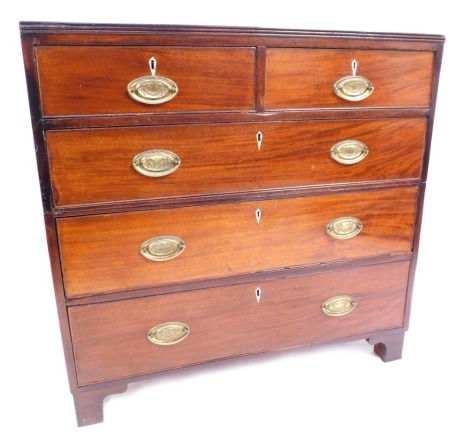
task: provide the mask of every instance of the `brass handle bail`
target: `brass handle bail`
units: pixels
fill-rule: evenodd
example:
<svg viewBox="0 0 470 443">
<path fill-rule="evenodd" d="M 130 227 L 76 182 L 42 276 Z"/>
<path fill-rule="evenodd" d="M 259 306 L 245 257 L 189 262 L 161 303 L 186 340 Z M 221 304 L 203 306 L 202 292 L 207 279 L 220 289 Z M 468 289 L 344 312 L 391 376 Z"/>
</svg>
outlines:
<svg viewBox="0 0 470 443">
<path fill-rule="evenodd" d="M 154 344 L 163 346 L 167 346 L 176 344 L 184 340 L 189 334 L 190 330 L 188 325 L 182 322 L 169 322 L 160 324 L 150 329 L 147 334 L 147 338 Z"/>
<path fill-rule="evenodd" d="M 347 240 L 352 238 L 358 235 L 361 231 L 363 227 L 363 223 L 356 217 L 346 216 L 347 217 L 342 217 L 332 220 L 326 227 L 326 233 L 331 237 L 337 240 Z"/>
<path fill-rule="evenodd" d="M 343 316 L 350 313 L 357 305 L 357 303 L 353 296 L 345 295 L 339 295 L 330 298 L 324 302 L 322 306 L 322 310 L 326 315 L 334 317 L 338 317 Z"/>
<path fill-rule="evenodd" d="M 330 151 L 330 155 L 332 159 L 341 164 L 347 165 L 351 165 L 356 164 L 362 161 L 368 154 L 368 147 L 362 142 L 358 140 L 344 140 L 337 143 L 331 147 Z"/>
<path fill-rule="evenodd" d="M 163 177 L 171 174 L 179 168 L 181 161 L 178 155 L 171 151 L 163 150 L 148 150 L 138 154 L 133 158 L 132 163 L 133 168 L 142 175 L 150 177 Z"/>
<path fill-rule="evenodd" d="M 354 58 L 351 63 L 352 75 L 341 78 L 334 83 L 333 90 L 337 96 L 345 100 L 355 102 L 363 100 L 367 98 L 373 92 L 374 88 L 373 84 L 365 77 L 357 75 L 358 61 Z"/>
<path fill-rule="evenodd" d="M 140 253 L 148 260 L 160 262 L 171 260 L 182 254 L 185 248 L 185 244 L 183 240 L 178 237 L 166 235 L 152 238 L 147 240 L 140 245 Z"/>
<path fill-rule="evenodd" d="M 151 75 L 136 78 L 130 82 L 127 87 L 127 91 L 130 98 L 140 103 L 151 105 L 161 104 L 171 100 L 178 94 L 178 86 L 174 81 L 168 78 L 156 75 L 157 65 L 157 60 L 153 57 L 151 57 L 148 62 Z"/>
</svg>

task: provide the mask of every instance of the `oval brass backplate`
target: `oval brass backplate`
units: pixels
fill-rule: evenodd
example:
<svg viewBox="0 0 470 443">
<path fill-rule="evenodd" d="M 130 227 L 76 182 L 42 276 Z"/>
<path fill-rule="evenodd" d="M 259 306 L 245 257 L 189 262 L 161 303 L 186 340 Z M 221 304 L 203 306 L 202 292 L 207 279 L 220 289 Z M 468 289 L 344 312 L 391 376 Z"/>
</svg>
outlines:
<svg viewBox="0 0 470 443">
<path fill-rule="evenodd" d="M 133 168 L 142 175 L 152 177 L 161 177 L 169 175 L 178 169 L 181 163 L 180 158 L 173 152 L 165 150 L 148 150 L 138 154 L 133 158 L 132 163 Z"/>
<path fill-rule="evenodd" d="M 335 94 L 339 97 L 345 100 L 355 102 L 363 100 L 367 98 L 373 92 L 374 88 L 372 84 L 367 78 L 360 76 L 353 75 L 344 77 L 336 81 L 333 88 Z"/>
<path fill-rule="evenodd" d="M 357 218 L 348 216 L 346 217 L 341 217 L 333 220 L 327 225 L 326 229 L 326 233 L 330 236 L 336 239 L 341 240 L 345 240 L 350 239 L 354 237 L 360 233 L 363 227 L 363 223 Z"/>
<path fill-rule="evenodd" d="M 147 240 L 141 245 L 140 250 L 141 254 L 146 258 L 153 261 L 167 261 L 175 258 L 183 252 L 185 248 L 185 244 L 183 240 L 174 236 L 159 236 Z"/>
<path fill-rule="evenodd" d="M 356 307 L 357 303 L 355 299 L 351 296 L 345 295 L 338 295 L 330 298 L 323 303 L 322 307 L 322 311 L 327 315 L 336 317 L 343 316 L 349 313 Z"/>
<path fill-rule="evenodd" d="M 178 91 L 177 84 L 172 80 L 165 77 L 157 76 L 144 76 L 135 79 L 130 82 L 127 87 L 128 95 L 134 100 L 141 103 L 152 105 L 162 104 L 171 100 L 177 95 Z"/>
<path fill-rule="evenodd" d="M 341 164 L 348 165 L 356 164 L 360 162 L 367 156 L 369 152 L 367 146 L 363 142 L 356 140 L 344 140 L 332 146 L 330 150 L 330 155 L 332 159 Z"/>
<path fill-rule="evenodd" d="M 148 332 L 147 337 L 152 343 L 165 346 L 177 344 L 183 340 L 187 337 L 190 331 L 189 326 L 182 322 L 168 322 L 166 323 L 160 324 L 152 328 Z"/>
</svg>

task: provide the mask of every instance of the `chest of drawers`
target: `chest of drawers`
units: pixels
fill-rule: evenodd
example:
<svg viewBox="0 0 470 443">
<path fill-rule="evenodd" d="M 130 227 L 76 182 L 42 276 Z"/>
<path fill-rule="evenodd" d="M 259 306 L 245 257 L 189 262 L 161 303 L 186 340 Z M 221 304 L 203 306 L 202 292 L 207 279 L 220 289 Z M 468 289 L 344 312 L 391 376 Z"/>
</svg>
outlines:
<svg viewBox="0 0 470 443">
<path fill-rule="evenodd" d="M 79 426 L 102 421 L 102 400 L 108 395 L 125 391 L 127 384 L 165 371 L 232 357 L 330 341 L 367 339 L 384 362 L 400 358 L 409 316 L 437 90 L 444 38 L 436 35 L 341 33 L 263 29 L 27 23 L 20 26 L 51 266 L 68 374 Z"/>
</svg>

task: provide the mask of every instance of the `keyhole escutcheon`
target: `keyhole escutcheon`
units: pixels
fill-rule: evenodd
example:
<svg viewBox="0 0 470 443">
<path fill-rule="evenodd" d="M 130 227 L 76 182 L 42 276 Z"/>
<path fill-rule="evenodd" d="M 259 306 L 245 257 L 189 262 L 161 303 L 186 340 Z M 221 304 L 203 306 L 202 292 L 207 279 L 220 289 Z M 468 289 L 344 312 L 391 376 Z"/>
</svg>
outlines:
<svg viewBox="0 0 470 443">
<path fill-rule="evenodd" d="M 263 135 L 261 131 L 258 131 L 256 135 L 257 145 L 258 146 L 258 150 L 262 149 L 261 148 L 263 137 Z"/>
<path fill-rule="evenodd" d="M 156 75 L 157 63 L 156 59 L 153 57 L 152 56 L 149 60 L 149 65 L 152 77 Z"/>
<path fill-rule="evenodd" d="M 261 294 L 261 290 L 258 286 L 255 291 L 256 299 L 257 299 L 257 303 L 260 303 Z"/>
<path fill-rule="evenodd" d="M 258 208 L 255 213 L 256 217 L 257 224 L 260 224 L 261 216 L 261 210 Z"/>
</svg>

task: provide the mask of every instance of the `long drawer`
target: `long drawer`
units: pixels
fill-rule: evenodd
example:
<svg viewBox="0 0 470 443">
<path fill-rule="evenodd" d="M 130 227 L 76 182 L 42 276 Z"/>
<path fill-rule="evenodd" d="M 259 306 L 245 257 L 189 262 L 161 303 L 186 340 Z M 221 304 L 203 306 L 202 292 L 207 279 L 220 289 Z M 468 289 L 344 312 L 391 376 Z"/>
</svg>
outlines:
<svg viewBox="0 0 470 443">
<path fill-rule="evenodd" d="M 42 46 L 37 49 L 37 63 L 41 92 L 42 113 L 45 117 L 140 113 L 240 110 L 254 110 L 255 60 L 255 52 L 253 48 L 169 47 L 55 46 Z M 128 86 L 133 80 L 152 75 L 148 64 L 152 57 L 155 59 L 156 75 L 174 81 L 178 90 L 175 96 L 169 101 L 152 105 L 133 100 L 128 94 Z M 159 92 L 168 99 L 168 94 L 154 86 L 146 92 L 159 97 Z"/>
<path fill-rule="evenodd" d="M 419 178 L 423 159 L 426 119 L 400 119 L 328 121 L 250 124 L 170 126 L 97 129 L 66 131 L 50 131 L 46 133 L 55 205 L 59 207 L 88 204 L 236 192 L 339 183 L 410 178 Z"/>
<path fill-rule="evenodd" d="M 404 261 L 383 265 L 378 265 L 321 274 L 216 288 L 75 307 L 68 309 L 79 385 L 84 385 L 165 370 L 228 357 L 321 342 L 352 335 L 360 335 L 403 326 L 409 263 Z M 148 332 L 154 328 L 154 332 L 151 336 L 155 343 L 148 340 Z"/>
<path fill-rule="evenodd" d="M 256 201 L 232 204 L 185 207 L 181 208 L 59 219 L 57 223 L 64 279 L 67 297 L 73 297 L 194 281 L 274 269 L 387 254 L 407 253 L 411 252 L 418 192 L 417 188 L 398 189 L 265 201 Z"/>
<path fill-rule="evenodd" d="M 267 50 L 266 83 L 266 109 L 298 109 L 322 107 L 332 108 L 355 107 L 428 107 L 430 102 L 434 63 L 433 52 L 423 52 L 380 50 L 331 50 L 272 48 Z M 355 79 L 348 79 L 349 87 L 345 90 L 351 94 L 348 99 L 334 93 L 335 84 L 340 86 L 344 83 L 339 80 L 353 76 L 353 64 L 356 60 Z M 370 91 L 369 85 L 373 87 L 371 94 L 367 95 Z M 362 79 L 370 81 L 370 85 Z"/>
</svg>

